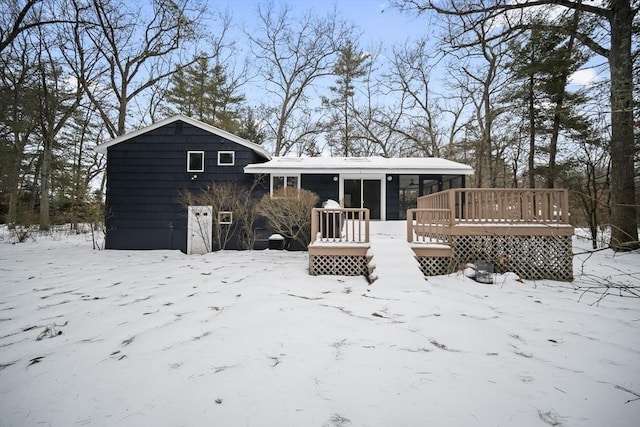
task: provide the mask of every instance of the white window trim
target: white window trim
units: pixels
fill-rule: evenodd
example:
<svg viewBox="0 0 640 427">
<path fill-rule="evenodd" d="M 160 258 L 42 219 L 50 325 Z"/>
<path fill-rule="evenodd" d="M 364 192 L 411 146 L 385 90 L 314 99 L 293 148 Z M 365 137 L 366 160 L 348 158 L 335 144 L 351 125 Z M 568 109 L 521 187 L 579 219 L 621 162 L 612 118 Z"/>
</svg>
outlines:
<svg viewBox="0 0 640 427">
<path fill-rule="evenodd" d="M 218 151 L 218 166 L 234 166 L 235 164 L 235 151 Z M 231 163 L 221 163 L 221 155 L 224 154 L 231 154 L 232 158 L 232 159 Z"/>
<path fill-rule="evenodd" d="M 274 189 L 273 186 L 273 181 L 274 177 L 283 177 L 284 179 L 285 187 L 286 189 L 287 178 L 293 177 L 297 178 L 297 187 L 298 191 L 301 187 L 301 178 L 300 174 L 271 174 L 270 177 L 270 194 L 272 198 Z"/>
<path fill-rule="evenodd" d="M 231 211 L 219 211 L 218 214 L 218 224 L 223 225 L 231 225 L 233 222 L 233 212 Z M 228 221 L 223 221 L 223 220 L 225 216 L 226 216 L 230 217 Z"/>
<path fill-rule="evenodd" d="M 204 172 L 205 160 L 205 158 L 204 151 L 187 151 L 187 159 L 186 157 L 187 163 L 187 172 Z M 190 166 L 190 158 L 191 154 L 201 154 L 202 156 L 202 168 L 200 169 L 191 169 Z"/>
</svg>

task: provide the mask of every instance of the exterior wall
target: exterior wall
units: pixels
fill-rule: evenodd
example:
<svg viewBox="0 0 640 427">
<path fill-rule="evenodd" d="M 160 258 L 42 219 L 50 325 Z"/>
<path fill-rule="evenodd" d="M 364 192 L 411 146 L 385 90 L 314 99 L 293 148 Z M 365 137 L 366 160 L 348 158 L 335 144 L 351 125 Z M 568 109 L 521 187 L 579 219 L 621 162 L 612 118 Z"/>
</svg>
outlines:
<svg viewBox="0 0 640 427">
<path fill-rule="evenodd" d="M 386 181 L 386 220 L 398 220 L 406 218 L 401 211 L 402 208 L 399 194 L 400 192 L 400 177 L 415 176 L 412 174 L 401 175 L 399 174 L 388 174 Z M 436 192 L 451 188 L 452 179 L 455 179 L 457 185 L 464 187 L 465 178 L 464 175 L 423 175 L 415 175 L 416 179 L 416 185 L 418 185 L 418 195 L 422 196 L 431 192 Z M 431 181 L 432 185 L 428 187 L 423 184 L 427 181 Z M 387 179 L 391 176 L 391 182 Z"/>
<path fill-rule="evenodd" d="M 301 174 L 301 188 L 314 192 L 319 196 L 320 200 L 317 207 L 320 207 L 322 203 L 329 199 L 339 202 L 339 181 L 334 181 L 333 178 L 339 176 L 336 174 Z"/>
<path fill-rule="evenodd" d="M 303 174 L 300 175 L 300 184 L 301 188 L 314 192 L 320 197 L 318 208 L 326 199 L 331 199 L 340 202 L 340 175 L 336 173 L 318 174 Z M 384 205 L 380 207 L 385 210 L 385 220 L 399 220 L 405 218 L 401 211 L 400 192 L 400 174 L 386 174 L 383 179 L 383 183 L 385 196 Z M 434 180 L 437 184 L 436 191 L 442 191 L 443 181 L 452 178 L 459 178 L 459 182 L 464 186 L 464 176 L 460 175 L 416 175 L 416 181 L 420 183 L 419 192 L 420 196 L 426 194 L 427 190 L 422 184 L 423 180 Z M 334 176 L 339 179 L 334 181 Z"/>
<path fill-rule="evenodd" d="M 253 150 L 180 121 L 176 121 L 108 148 L 106 208 L 106 225 L 107 231 L 105 245 L 106 249 L 178 249 L 186 253 L 187 237 L 187 208 L 182 204 L 180 194 L 186 190 L 195 190 L 210 182 L 233 181 L 251 183 L 255 177 L 243 173 L 244 165 L 266 161 Z M 205 172 L 187 172 L 187 151 L 204 151 Z M 218 151 L 235 151 L 235 161 L 233 166 L 218 166 Z"/>
<path fill-rule="evenodd" d="M 397 220 L 401 219 L 400 214 L 400 203 L 399 190 L 400 188 L 399 175 L 396 174 L 392 175 L 387 175 L 387 179 L 385 180 L 386 186 L 386 220 Z M 391 177 L 391 181 L 388 180 L 388 177 Z"/>
</svg>

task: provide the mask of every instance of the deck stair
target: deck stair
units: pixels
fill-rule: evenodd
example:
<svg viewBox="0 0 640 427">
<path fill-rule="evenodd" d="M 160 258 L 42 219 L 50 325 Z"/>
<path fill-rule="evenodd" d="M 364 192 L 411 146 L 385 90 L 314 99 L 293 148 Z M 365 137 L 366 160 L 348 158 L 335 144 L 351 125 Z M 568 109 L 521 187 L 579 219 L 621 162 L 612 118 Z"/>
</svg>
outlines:
<svg viewBox="0 0 640 427">
<path fill-rule="evenodd" d="M 420 279 L 425 280 L 411 246 L 407 241 L 404 232 L 403 222 L 371 222 L 370 254 L 373 255 L 372 261 L 375 265 L 375 269 L 374 273 L 380 284 L 388 284 L 396 287 L 401 286 L 406 283 L 420 283 Z"/>
<path fill-rule="evenodd" d="M 445 243 L 413 243 L 411 247 L 420 266 L 420 269 L 425 276 L 433 276 L 450 274 L 457 270 L 458 264 L 453 254 L 453 250 L 449 244 Z"/>
</svg>

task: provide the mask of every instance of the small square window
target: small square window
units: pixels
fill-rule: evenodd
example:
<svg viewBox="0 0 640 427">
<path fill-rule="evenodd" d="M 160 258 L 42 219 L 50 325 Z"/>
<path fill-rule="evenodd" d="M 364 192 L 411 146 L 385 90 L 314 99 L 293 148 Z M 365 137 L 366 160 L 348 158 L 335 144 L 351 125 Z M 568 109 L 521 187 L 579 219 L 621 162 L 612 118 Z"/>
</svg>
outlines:
<svg viewBox="0 0 640 427">
<path fill-rule="evenodd" d="M 233 223 L 233 212 L 229 211 L 222 211 L 218 212 L 218 223 L 222 225 L 226 225 L 225 224 L 229 225 Z"/>
<path fill-rule="evenodd" d="M 218 165 L 234 165 L 235 159 L 235 152 L 233 151 L 219 151 L 218 154 Z"/>
<path fill-rule="evenodd" d="M 204 172 L 204 151 L 188 151 L 187 154 L 187 172 Z"/>
</svg>

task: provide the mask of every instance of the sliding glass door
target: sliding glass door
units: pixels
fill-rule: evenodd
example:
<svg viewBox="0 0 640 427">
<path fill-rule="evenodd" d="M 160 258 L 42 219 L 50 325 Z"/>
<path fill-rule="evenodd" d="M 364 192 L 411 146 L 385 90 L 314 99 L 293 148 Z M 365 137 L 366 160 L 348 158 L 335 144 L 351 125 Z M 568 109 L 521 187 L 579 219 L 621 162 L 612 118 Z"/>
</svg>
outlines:
<svg viewBox="0 0 640 427">
<path fill-rule="evenodd" d="M 344 206 L 350 208 L 368 208 L 370 211 L 370 219 L 381 219 L 381 179 L 344 179 L 343 194 Z"/>
</svg>

